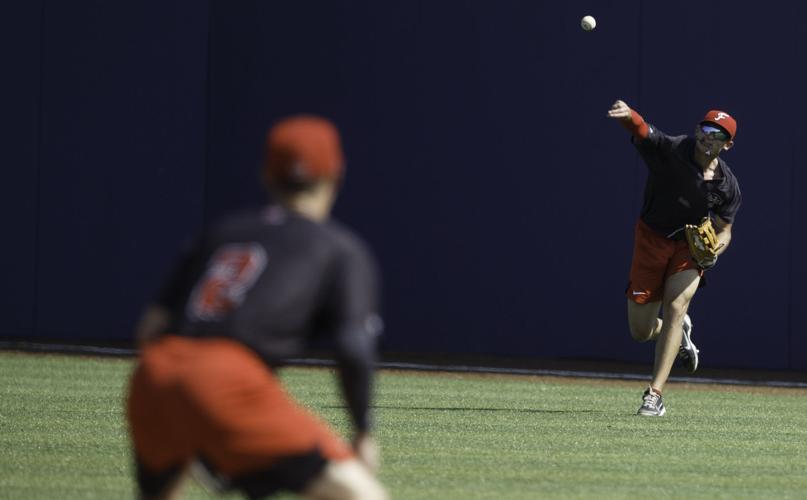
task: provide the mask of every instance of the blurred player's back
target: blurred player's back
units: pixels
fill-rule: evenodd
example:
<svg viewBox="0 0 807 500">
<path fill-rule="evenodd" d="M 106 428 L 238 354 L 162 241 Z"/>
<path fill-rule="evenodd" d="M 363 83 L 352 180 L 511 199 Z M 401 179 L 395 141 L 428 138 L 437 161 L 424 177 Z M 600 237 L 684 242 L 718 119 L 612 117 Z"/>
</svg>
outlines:
<svg viewBox="0 0 807 500">
<path fill-rule="evenodd" d="M 228 336 L 250 346 L 269 362 L 302 354 L 311 336 L 332 334 L 333 325 L 343 301 L 355 304 L 365 312 L 377 310 L 375 266 L 363 243 L 347 229 L 332 221 L 312 221 L 276 204 L 259 211 L 227 217 L 210 229 L 183 260 L 161 295 L 160 302 L 171 306 L 179 322 L 177 334 L 194 337 Z M 355 318 L 368 322 L 368 327 L 373 329 L 373 318 Z M 350 286 L 358 280 L 363 286 Z"/>
</svg>

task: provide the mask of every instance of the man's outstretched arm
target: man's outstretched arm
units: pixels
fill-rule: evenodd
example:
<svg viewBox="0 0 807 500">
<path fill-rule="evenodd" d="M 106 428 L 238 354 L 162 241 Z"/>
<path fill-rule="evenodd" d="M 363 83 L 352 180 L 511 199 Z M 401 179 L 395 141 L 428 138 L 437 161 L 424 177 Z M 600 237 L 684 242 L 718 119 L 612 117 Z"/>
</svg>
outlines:
<svg viewBox="0 0 807 500">
<path fill-rule="evenodd" d="M 631 109 L 623 100 L 617 100 L 608 111 L 608 117 L 615 119 L 635 137 L 639 139 L 644 139 L 648 137 L 650 132 L 650 128 L 639 113 Z"/>
</svg>

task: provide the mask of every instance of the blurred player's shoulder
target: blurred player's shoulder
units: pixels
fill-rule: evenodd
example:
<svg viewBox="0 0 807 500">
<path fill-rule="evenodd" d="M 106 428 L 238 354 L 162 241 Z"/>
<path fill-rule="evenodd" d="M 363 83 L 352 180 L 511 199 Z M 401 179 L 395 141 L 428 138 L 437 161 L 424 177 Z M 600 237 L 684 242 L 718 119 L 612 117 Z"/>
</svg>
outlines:
<svg viewBox="0 0 807 500">
<path fill-rule="evenodd" d="M 321 224 L 323 230 L 331 240 L 338 251 L 353 255 L 361 256 L 371 260 L 375 260 L 371 249 L 361 236 L 338 220 L 331 219 Z"/>
<path fill-rule="evenodd" d="M 319 254 L 324 252 L 344 256 L 357 257 L 374 262 L 374 257 L 369 246 L 357 233 L 340 222 L 331 218 L 321 222 L 305 217 L 279 205 L 271 205 L 258 209 L 237 211 L 224 215 L 210 224 L 206 231 L 208 241 L 214 244 L 218 242 L 256 240 L 277 242 L 282 240 L 300 250 L 305 246 Z"/>
<path fill-rule="evenodd" d="M 375 303 L 380 292 L 381 286 L 381 274 L 379 264 L 371 248 L 362 237 L 339 221 L 331 219 L 322 223 L 322 228 L 330 242 L 329 246 L 333 274 L 343 286 L 359 286 L 354 290 L 359 290 L 368 297 L 371 302 Z"/>
<path fill-rule="evenodd" d="M 270 205 L 265 207 L 239 210 L 227 213 L 208 224 L 207 233 L 226 238 L 236 238 L 284 227 L 293 226 L 308 226 L 309 221 L 278 205 Z"/>
</svg>

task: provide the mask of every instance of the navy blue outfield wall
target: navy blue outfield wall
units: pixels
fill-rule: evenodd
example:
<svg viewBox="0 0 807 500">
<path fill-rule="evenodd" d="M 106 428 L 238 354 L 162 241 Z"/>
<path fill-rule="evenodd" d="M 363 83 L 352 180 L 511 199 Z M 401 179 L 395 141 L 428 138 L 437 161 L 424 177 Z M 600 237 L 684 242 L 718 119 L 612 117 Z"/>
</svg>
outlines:
<svg viewBox="0 0 807 500">
<path fill-rule="evenodd" d="M 315 112 L 333 118 L 343 131 L 349 163 L 345 188 L 335 211 L 373 245 L 385 272 L 386 351 L 649 361 L 653 346 L 632 343 L 626 330 L 624 289 L 645 171 L 623 130 L 604 116 L 613 100 L 621 97 L 667 133 L 689 133 L 707 108 L 718 107 L 732 112 L 739 121 L 737 146 L 725 156 L 740 179 L 745 201 L 735 225 L 734 240 L 691 307 L 696 336 L 708 366 L 807 370 L 807 346 L 800 314 L 807 297 L 804 250 L 807 246 L 807 185 L 799 145 L 807 144 L 806 68 L 805 26 L 781 22 L 807 13 L 803 3 L 774 1 L 761 6 L 739 2 L 537 1 L 284 2 L 162 1 L 115 2 L 38 0 L 0 6 L 2 181 L 0 188 L 4 231 L 1 335 L 7 338 L 128 339 L 134 320 L 185 238 L 228 209 L 261 203 L 257 174 L 264 131 L 275 119 L 294 112 Z M 585 13 L 597 17 L 598 29 L 585 34 L 577 24 Z"/>
</svg>

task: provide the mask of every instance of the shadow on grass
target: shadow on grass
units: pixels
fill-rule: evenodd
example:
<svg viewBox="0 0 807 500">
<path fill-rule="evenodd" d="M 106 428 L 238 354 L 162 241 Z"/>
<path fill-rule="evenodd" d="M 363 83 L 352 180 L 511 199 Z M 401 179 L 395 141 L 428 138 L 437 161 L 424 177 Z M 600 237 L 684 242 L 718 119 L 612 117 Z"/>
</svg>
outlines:
<svg viewBox="0 0 807 500">
<path fill-rule="evenodd" d="M 391 410 L 418 411 L 456 411 L 461 412 L 465 411 L 478 412 L 499 412 L 522 413 L 555 414 L 596 413 L 606 413 L 605 411 L 590 409 L 560 410 L 537 409 L 527 408 L 500 408 L 478 407 L 438 407 L 414 406 L 373 405 L 372 409 Z M 324 409 L 346 409 L 345 405 L 327 405 L 320 407 Z"/>
</svg>

